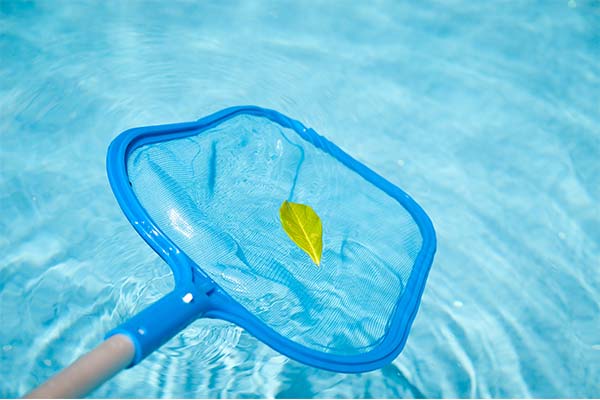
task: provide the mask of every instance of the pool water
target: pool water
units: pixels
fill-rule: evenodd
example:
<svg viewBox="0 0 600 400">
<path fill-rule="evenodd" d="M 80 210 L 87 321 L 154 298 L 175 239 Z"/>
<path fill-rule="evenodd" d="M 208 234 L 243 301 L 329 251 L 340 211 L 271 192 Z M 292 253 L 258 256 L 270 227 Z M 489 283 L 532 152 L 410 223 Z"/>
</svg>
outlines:
<svg viewBox="0 0 600 400">
<path fill-rule="evenodd" d="M 131 228 L 114 199 L 105 174 L 105 151 L 116 134 L 131 127 L 193 120 L 231 105 L 252 104 L 273 108 L 305 123 L 411 194 L 431 216 L 438 236 L 438 250 L 415 322 L 403 353 L 388 367 L 358 375 L 337 374 L 308 367 L 284 357 L 228 322 L 199 320 L 134 369 L 127 370 L 93 393 L 97 397 L 600 397 L 600 68 L 600 1 L 474 2 L 304 2 L 20 2 L 0 0 L 0 377 L 0 397 L 18 397 L 99 343 L 107 331 L 164 294 L 173 286 L 168 268 Z"/>
</svg>

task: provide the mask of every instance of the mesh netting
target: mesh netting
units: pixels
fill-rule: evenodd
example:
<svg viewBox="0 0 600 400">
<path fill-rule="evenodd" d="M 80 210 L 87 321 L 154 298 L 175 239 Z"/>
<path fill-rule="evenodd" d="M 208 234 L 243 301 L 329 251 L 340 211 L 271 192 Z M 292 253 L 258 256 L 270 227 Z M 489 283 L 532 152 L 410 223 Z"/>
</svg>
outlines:
<svg viewBox="0 0 600 400">
<path fill-rule="evenodd" d="M 401 296 L 422 243 L 418 227 L 410 215 L 400 204 L 325 152 L 305 141 L 292 131 L 261 117 L 237 116 L 211 129 L 190 137 L 146 145 L 135 150 L 128 159 L 128 172 L 135 194 L 156 224 L 213 279 L 235 299 L 275 331 L 309 348 L 334 354 L 358 354 L 372 349 L 385 333 L 395 306 Z M 323 253 L 321 267 L 316 267 L 307 255 L 292 242 L 281 227 L 278 209 L 284 200 L 310 205 L 323 220 Z"/>
</svg>

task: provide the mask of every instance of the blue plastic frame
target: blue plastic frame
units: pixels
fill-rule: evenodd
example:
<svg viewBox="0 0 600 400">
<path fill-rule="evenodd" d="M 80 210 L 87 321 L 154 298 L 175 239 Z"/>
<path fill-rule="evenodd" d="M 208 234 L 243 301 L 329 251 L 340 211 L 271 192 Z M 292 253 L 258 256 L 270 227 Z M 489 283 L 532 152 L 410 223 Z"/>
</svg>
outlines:
<svg viewBox="0 0 600 400">
<path fill-rule="evenodd" d="M 346 153 L 337 146 L 301 123 L 273 110 L 252 106 L 238 106 L 225 109 L 193 122 L 135 128 L 122 132 L 109 146 L 107 157 L 107 171 L 111 187 L 122 210 L 132 225 L 144 240 L 168 263 L 174 274 L 175 290 L 112 331 L 107 336 L 119 333 L 129 336 L 135 344 L 136 352 L 132 365 L 136 364 L 194 320 L 203 317 L 223 319 L 237 324 L 280 353 L 306 364 L 332 371 L 348 373 L 364 372 L 382 367 L 395 359 L 405 345 L 412 322 L 415 318 L 436 248 L 436 237 L 432 223 L 421 207 L 406 193 Z M 389 328 L 376 347 L 366 353 L 350 355 L 329 354 L 311 349 L 287 339 L 270 328 L 232 298 L 174 243 L 161 230 L 153 221 L 135 196 L 127 175 L 127 160 L 131 152 L 143 145 L 195 135 L 241 114 L 263 117 L 294 131 L 305 140 L 326 152 L 403 205 L 416 221 L 423 239 L 421 248 L 404 291 L 395 307 Z"/>
</svg>

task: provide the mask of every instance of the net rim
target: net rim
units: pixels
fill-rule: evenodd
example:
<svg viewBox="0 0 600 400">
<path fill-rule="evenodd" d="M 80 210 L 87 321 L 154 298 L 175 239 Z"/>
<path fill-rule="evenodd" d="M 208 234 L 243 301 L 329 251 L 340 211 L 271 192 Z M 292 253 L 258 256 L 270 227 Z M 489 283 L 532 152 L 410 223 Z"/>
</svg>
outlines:
<svg viewBox="0 0 600 400">
<path fill-rule="evenodd" d="M 370 371 L 381 367 L 392 361 L 402 351 L 417 312 L 436 248 L 436 237 L 432 222 L 422 208 L 404 191 L 347 154 L 336 145 L 303 124 L 276 111 L 255 106 L 236 106 L 227 108 L 193 122 L 132 128 L 123 132 L 110 144 L 107 155 L 107 172 L 110 185 L 120 207 L 135 230 L 169 266 L 173 272 L 176 288 L 189 286 L 191 282 L 211 296 L 210 309 L 202 316 L 226 320 L 238 325 L 280 353 L 309 365 L 337 372 L 353 373 Z M 294 131 L 303 139 L 326 152 L 401 204 L 411 215 L 418 227 L 422 238 L 421 248 L 416 258 L 404 292 L 395 305 L 388 328 L 375 348 L 363 353 L 348 355 L 322 352 L 299 344 L 276 332 L 240 304 L 215 282 L 162 231 L 145 210 L 135 195 L 127 174 L 127 161 L 131 153 L 141 146 L 196 135 L 239 115 L 248 115 L 266 118 L 277 124 Z"/>
</svg>

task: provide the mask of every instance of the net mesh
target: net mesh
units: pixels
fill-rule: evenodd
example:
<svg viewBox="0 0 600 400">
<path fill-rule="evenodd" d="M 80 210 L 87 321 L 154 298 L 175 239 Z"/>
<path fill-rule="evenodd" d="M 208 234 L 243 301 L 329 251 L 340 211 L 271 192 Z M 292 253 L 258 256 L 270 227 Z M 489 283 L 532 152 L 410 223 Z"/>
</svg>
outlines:
<svg viewBox="0 0 600 400">
<path fill-rule="evenodd" d="M 422 243 L 420 232 L 412 217 L 400 204 L 328 154 L 305 141 L 294 132 L 264 118 L 243 115 L 235 117 L 215 127 L 191 137 L 146 145 L 135 150 L 128 159 L 128 173 L 134 191 L 142 205 L 164 233 L 235 299 L 275 331 L 309 348 L 325 352 L 345 355 L 365 352 L 373 348 L 386 332 L 394 308 L 402 293 Z M 281 227 L 278 210 L 284 200 L 307 204 L 321 217 L 323 226 L 323 252 L 321 266 L 317 267 L 304 252 L 292 242 Z"/>
</svg>

